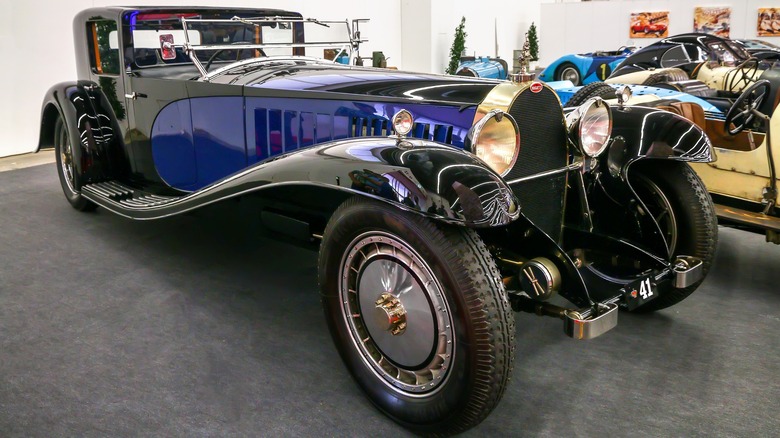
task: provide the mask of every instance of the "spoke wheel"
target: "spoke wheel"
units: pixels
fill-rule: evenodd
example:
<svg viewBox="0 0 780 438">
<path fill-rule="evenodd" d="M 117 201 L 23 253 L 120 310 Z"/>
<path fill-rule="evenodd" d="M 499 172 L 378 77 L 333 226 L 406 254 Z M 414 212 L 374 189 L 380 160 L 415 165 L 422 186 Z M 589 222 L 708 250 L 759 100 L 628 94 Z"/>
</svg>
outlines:
<svg viewBox="0 0 780 438">
<path fill-rule="evenodd" d="M 80 193 L 80 185 L 77 176 L 76 160 L 78 156 L 75 152 L 71 142 L 68 130 L 62 118 L 61 117 L 56 120 L 54 128 L 54 145 L 57 168 L 59 178 L 63 192 L 68 202 L 76 209 L 80 211 L 91 211 L 95 209 L 97 205 L 83 197 Z"/>
<path fill-rule="evenodd" d="M 636 208 L 639 215 L 647 215 L 657 227 L 660 235 L 664 241 L 664 245 L 667 249 L 667 258 L 676 253 L 678 237 L 678 224 L 672 204 L 666 193 L 652 180 L 643 174 L 639 174 L 636 178 L 637 182 L 634 187 L 639 197 L 643 202 L 644 206 L 638 203 L 634 204 L 634 208 Z"/>
<path fill-rule="evenodd" d="M 605 224 L 617 237 L 647 250 L 659 258 L 669 262 L 679 255 L 693 256 L 702 259 L 705 276 L 713 260 L 717 242 L 717 220 L 712 202 L 702 182 L 687 163 L 659 160 L 644 160 L 633 165 L 628 174 L 630 184 L 641 202 L 633 200 L 618 214 L 613 210 L 606 214 L 613 219 Z M 640 264 L 632 258 L 601 251 L 596 247 L 584 251 L 584 269 L 590 277 L 607 281 L 612 287 L 590 289 L 596 299 L 606 299 L 613 293 L 615 285 L 626 284 L 640 277 L 649 269 L 659 267 Z M 638 312 L 654 311 L 674 305 L 689 296 L 700 284 L 701 280 L 685 288 L 674 288 L 670 282 L 659 284 L 659 297 L 635 309 Z"/>
<path fill-rule="evenodd" d="M 514 317 L 493 258 L 478 235 L 471 229 L 439 223 L 379 201 L 354 197 L 344 202 L 332 216 L 325 230 L 319 257 L 319 280 L 323 306 L 331 335 L 347 368 L 371 401 L 387 415 L 404 426 L 422 434 L 449 435 L 469 429 L 486 418 L 502 397 L 511 373 L 514 343 Z"/>
</svg>

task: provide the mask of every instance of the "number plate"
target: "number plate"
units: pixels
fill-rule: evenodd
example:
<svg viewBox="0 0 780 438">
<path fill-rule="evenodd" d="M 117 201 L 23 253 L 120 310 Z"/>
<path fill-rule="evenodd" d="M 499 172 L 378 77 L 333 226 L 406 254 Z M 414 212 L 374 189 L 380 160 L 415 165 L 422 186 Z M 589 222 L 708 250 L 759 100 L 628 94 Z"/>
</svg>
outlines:
<svg viewBox="0 0 780 438">
<path fill-rule="evenodd" d="M 655 282 L 652 276 L 647 275 L 627 284 L 624 289 L 624 298 L 629 310 L 632 310 L 656 298 L 658 295 Z"/>
</svg>

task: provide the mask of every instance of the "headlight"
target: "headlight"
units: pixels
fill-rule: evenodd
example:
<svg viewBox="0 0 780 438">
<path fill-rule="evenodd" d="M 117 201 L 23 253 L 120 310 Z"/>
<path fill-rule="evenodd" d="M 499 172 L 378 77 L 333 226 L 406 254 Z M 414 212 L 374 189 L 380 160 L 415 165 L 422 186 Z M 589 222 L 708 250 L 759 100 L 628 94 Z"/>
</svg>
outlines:
<svg viewBox="0 0 780 438">
<path fill-rule="evenodd" d="M 583 153 L 591 157 L 596 157 L 602 153 L 606 147 L 611 135 L 612 123 L 611 112 L 608 105 L 600 98 L 597 97 L 588 101 L 576 110 L 576 116 L 570 126 L 570 130 L 574 130 L 578 134 L 580 147 Z"/>
<path fill-rule="evenodd" d="M 487 114 L 472 127 L 467 136 L 466 143 L 467 148 L 485 162 L 489 167 L 502 176 L 506 175 L 513 167 L 520 150 L 520 141 L 519 130 L 515 121 L 512 116 L 500 110 L 493 110 Z"/>
</svg>

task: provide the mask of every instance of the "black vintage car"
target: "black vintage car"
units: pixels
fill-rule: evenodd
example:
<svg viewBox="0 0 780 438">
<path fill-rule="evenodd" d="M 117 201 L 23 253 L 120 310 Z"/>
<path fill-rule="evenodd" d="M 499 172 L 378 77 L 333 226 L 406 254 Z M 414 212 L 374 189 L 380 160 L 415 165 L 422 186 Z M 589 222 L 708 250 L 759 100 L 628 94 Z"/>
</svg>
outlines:
<svg viewBox="0 0 780 438">
<path fill-rule="evenodd" d="M 711 144 L 699 128 L 679 116 L 653 109 L 610 106 L 594 98 L 565 115 L 556 94 L 542 83 L 513 83 L 355 66 L 360 37 L 356 22 L 318 22 L 288 11 L 257 9 L 107 7 L 85 10 L 74 19 L 78 80 L 52 86 L 43 103 L 39 147 L 55 147 L 61 186 L 69 203 L 78 210 L 105 209 L 128 218 L 146 220 L 176 215 L 229 198 L 248 198 L 258 205 L 257 220 L 268 228 L 318 247 L 320 294 L 333 339 L 350 373 L 376 406 L 399 423 L 421 433 L 450 434 L 470 428 L 482 421 L 499 402 L 509 380 L 514 360 L 515 310 L 563 319 L 565 333 L 577 339 L 593 338 L 616 326 L 618 308 L 645 313 L 671 306 L 690 295 L 700 284 L 712 260 L 718 234 L 711 200 L 687 162 L 711 161 Z M 340 29 L 341 37 L 323 35 Z"/>
</svg>

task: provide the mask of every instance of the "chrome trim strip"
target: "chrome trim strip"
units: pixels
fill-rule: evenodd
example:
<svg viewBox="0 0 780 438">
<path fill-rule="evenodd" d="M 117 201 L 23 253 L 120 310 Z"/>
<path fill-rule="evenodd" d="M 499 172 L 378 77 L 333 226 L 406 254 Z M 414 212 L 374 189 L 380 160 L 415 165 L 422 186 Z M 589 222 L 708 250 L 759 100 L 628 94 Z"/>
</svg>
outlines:
<svg viewBox="0 0 780 438">
<path fill-rule="evenodd" d="M 577 170 L 583 167 L 583 162 L 579 161 L 562 168 L 539 173 L 532 175 L 515 179 L 510 181 L 505 181 L 509 185 L 514 184 L 530 180 L 552 176 L 559 174 L 566 173 L 570 171 Z"/>
</svg>

